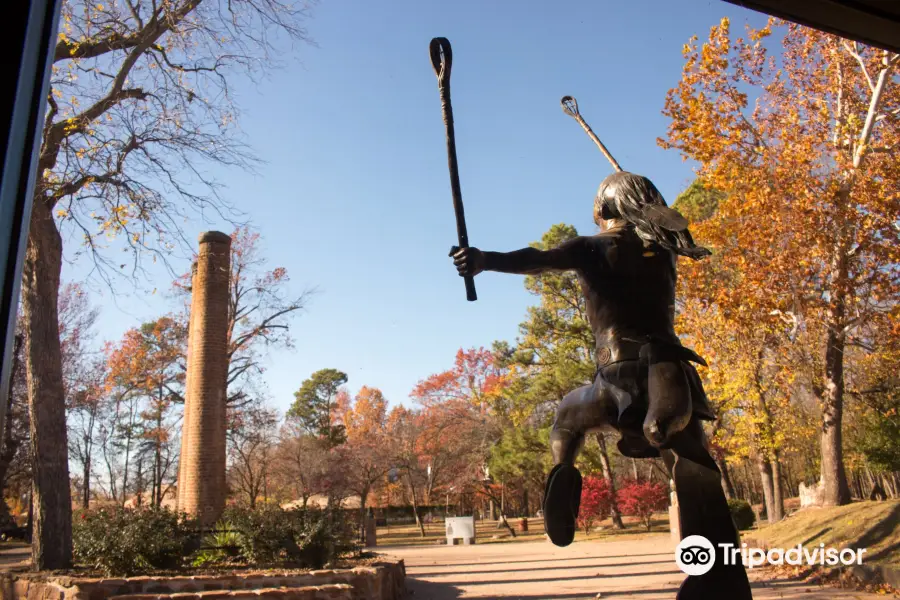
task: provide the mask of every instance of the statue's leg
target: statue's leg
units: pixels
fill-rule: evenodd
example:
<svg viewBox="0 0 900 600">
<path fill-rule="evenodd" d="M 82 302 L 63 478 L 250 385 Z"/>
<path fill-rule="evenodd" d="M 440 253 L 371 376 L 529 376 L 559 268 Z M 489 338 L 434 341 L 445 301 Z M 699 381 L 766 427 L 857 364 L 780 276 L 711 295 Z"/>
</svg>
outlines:
<svg viewBox="0 0 900 600">
<path fill-rule="evenodd" d="M 572 392 L 563 399 L 557 412 L 557 417 L 550 435 L 550 445 L 554 466 L 548 476 L 545 488 L 543 508 L 545 530 L 552 542 L 558 546 L 566 546 L 573 542 L 580 501 L 582 478 L 574 463 L 583 446 L 586 430 L 582 423 L 581 414 L 591 395 L 590 391 L 593 386 L 584 386 Z"/>
<path fill-rule="evenodd" d="M 573 542 L 580 503 L 582 477 L 575 465 L 575 461 L 584 444 L 585 434 L 614 422 L 616 412 L 615 393 L 623 393 L 598 375 L 594 384 L 576 389 L 565 397 L 558 408 L 556 420 L 550 435 L 550 443 L 554 466 L 547 479 L 543 504 L 545 530 L 553 543 L 559 546 L 566 546 Z"/>
<path fill-rule="evenodd" d="M 734 525 L 721 484 L 719 472 L 678 454 L 677 451 L 665 450 L 662 454 L 675 482 L 675 488 L 678 499 L 682 538 L 693 535 L 703 536 L 711 542 L 715 549 L 715 562 L 713 568 L 704 575 L 687 577 L 677 593 L 677 600 L 704 600 L 716 598 L 726 598 L 730 600 L 753 600 L 746 572 L 739 555 L 734 561 L 728 549 L 719 546 L 726 543 L 732 548 L 740 549 L 739 535 Z M 708 462 L 712 462 L 703 442 L 703 431 L 699 420 L 693 419 L 681 435 L 693 437 L 693 443 L 689 444 L 695 453 L 699 447 L 706 454 Z"/>
</svg>

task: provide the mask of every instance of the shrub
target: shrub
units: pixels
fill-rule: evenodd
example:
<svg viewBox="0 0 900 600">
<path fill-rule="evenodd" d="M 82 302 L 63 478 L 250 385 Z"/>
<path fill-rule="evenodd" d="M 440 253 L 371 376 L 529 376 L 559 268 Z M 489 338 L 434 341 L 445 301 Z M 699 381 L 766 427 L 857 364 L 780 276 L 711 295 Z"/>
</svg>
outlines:
<svg viewBox="0 0 900 600">
<path fill-rule="evenodd" d="M 219 521 L 214 530 L 204 537 L 202 543 L 202 548 L 194 557 L 191 564 L 195 567 L 203 567 L 222 563 L 240 556 L 240 548 L 241 540 L 240 535 L 229 521 Z"/>
<path fill-rule="evenodd" d="M 620 510 L 627 515 L 637 517 L 650 531 L 652 524 L 652 515 L 656 512 L 666 510 L 669 500 L 669 487 L 663 483 L 641 482 L 630 480 L 624 483 L 618 491 L 617 497 Z"/>
<path fill-rule="evenodd" d="M 225 518 L 237 533 L 237 544 L 240 555 L 246 562 L 253 564 L 272 564 L 285 563 L 305 568 L 319 568 L 344 556 L 357 552 L 359 548 L 355 540 L 356 536 L 352 521 L 342 511 L 307 509 L 284 510 L 276 506 L 267 506 L 252 510 L 240 507 L 231 507 L 226 510 Z"/>
<path fill-rule="evenodd" d="M 752 528 L 756 519 L 753 509 L 749 502 L 741 499 L 732 499 L 728 501 L 728 506 L 733 520 L 738 530 L 746 530 Z"/>
<path fill-rule="evenodd" d="M 611 513 L 612 497 L 609 482 L 603 478 L 588 476 L 583 481 L 580 506 L 577 523 L 578 527 L 584 529 L 585 533 L 589 533 L 591 526 L 596 522 L 604 519 Z"/>
<path fill-rule="evenodd" d="M 153 508 L 128 509 L 116 507 L 76 513 L 73 522 L 73 549 L 75 561 L 85 566 L 97 569 L 111 576 L 125 576 L 160 569 L 172 569 L 180 566 L 192 543 L 194 523 L 185 517 L 166 509 Z"/>
<path fill-rule="evenodd" d="M 357 541 L 356 528 L 354 522 L 341 513 L 330 511 L 307 511 L 293 517 L 299 522 L 296 539 L 298 543 L 300 564 L 307 568 L 318 569 L 344 556 L 358 554 L 360 548 Z"/>
<path fill-rule="evenodd" d="M 254 509 L 233 506 L 225 510 L 224 520 L 232 524 L 237 533 L 237 543 L 240 555 L 246 562 L 253 564 L 271 564 L 281 562 L 297 553 L 291 524 L 280 507 L 269 505 Z"/>
</svg>

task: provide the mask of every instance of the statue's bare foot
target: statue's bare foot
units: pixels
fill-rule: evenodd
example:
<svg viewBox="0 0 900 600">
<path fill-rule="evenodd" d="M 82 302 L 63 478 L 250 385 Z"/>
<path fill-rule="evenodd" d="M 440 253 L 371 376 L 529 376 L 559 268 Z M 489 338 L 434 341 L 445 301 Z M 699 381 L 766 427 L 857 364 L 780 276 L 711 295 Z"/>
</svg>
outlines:
<svg viewBox="0 0 900 600">
<path fill-rule="evenodd" d="M 543 509 L 545 530 L 553 543 L 558 546 L 567 546 L 573 541 L 576 528 L 576 521 L 579 511 L 582 487 L 582 478 L 577 468 L 570 464 L 558 464 L 550 472 L 547 482 Z"/>
</svg>

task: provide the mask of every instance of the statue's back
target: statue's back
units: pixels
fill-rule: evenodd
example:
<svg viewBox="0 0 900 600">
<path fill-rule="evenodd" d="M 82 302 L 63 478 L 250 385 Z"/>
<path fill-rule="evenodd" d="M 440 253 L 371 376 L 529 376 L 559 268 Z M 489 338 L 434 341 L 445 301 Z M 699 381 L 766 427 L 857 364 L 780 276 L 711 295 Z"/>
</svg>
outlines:
<svg viewBox="0 0 900 600">
<path fill-rule="evenodd" d="M 578 273 L 586 299 L 589 320 L 597 340 L 597 348 L 610 347 L 625 339 L 641 339 L 651 336 L 662 341 L 679 342 L 673 328 L 676 279 L 675 257 L 673 253 L 655 244 L 648 245 L 636 235 L 631 227 L 599 234 L 589 239 L 592 257 Z"/>
</svg>

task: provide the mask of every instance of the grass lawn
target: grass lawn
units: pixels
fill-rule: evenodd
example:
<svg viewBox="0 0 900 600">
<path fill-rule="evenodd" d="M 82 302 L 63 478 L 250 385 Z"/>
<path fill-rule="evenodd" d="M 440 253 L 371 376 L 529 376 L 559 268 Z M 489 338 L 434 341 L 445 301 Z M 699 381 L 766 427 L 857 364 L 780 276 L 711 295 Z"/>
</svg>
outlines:
<svg viewBox="0 0 900 600">
<path fill-rule="evenodd" d="M 379 527 L 377 531 L 377 541 L 378 547 L 446 544 L 444 521 L 437 520 L 425 526 L 426 537 L 422 538 L 419 528 L 415 524 Z M 497 528 L 497 521 L 485 520 L 476 522 L 476 544 L 539 541 L 546 539 L 543 527 L 543 520 L 539 518 L 528 518 L 529 532 L 520 531 L 520 518 L 510 518 L 509 523 L 517 533 L 514 539 L 505 527 Z M 660 513 L 653 521 L 652 529 L 649 533 L 645 526 L 634 519 L 623 517 L 626 527 L 623 531 L 615 529 L 609 519 L 599 522 L 588 535 L 582 530 L 576 534 L 575 541 L 592 540 L 621 539 L 621 536 L 629 536 L 629 539 L 637 539 L 648 534 L 656 534 L 669 531 L 667 515 Z"/>
<path fill-rule="evenodd" d="M 900 566 L 900 499 L 877 502 L 866 501 L 833 508 L 809 508 L 796 512 L 779 523 L 762 525 L 757 529 L 741 533 L 745 540 L 758 539 L 771 548 L 789 548 L 802 544 L 808 547 L 818 546 L 823 543 L 838 548 L 848 547 L 868 550 L 862 561 L 871 564 L 876 563 Z"/>
</svg>

